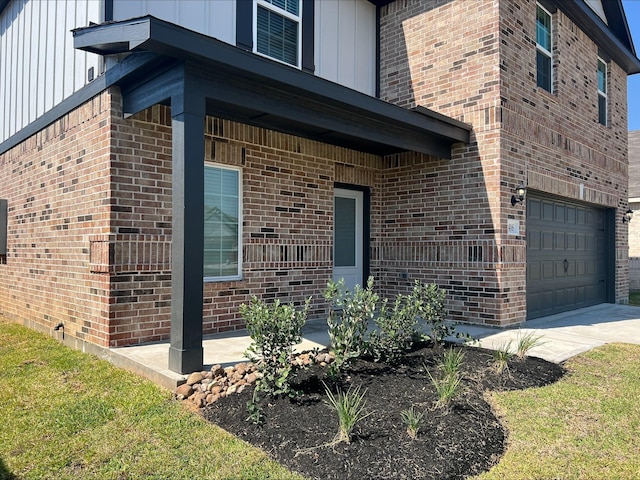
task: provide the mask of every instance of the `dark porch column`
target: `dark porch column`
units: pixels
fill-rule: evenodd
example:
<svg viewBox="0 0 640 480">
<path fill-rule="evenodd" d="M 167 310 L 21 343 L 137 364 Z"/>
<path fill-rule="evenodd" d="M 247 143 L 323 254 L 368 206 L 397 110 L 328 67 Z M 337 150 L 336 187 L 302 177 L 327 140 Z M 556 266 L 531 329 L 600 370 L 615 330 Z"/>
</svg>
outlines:
<svg viewBox="0 0 640 480">
<path fill-rule="evenodd" d="M 202 325 L 203 296 L 204 174 L 204 139 L 205 99 L 196 86 L 190 83 L 188 75 L 185 75 L 184 88 L 179 94 L 172 96 L 171 103 L 172 127 L 172 190 L 173 194 L 172 251 L 172 275 L 171 344 L 169 352 L 169 369 L 179 373 L 187 373 L 201 369 L 203 364 Z"/>
</svg>

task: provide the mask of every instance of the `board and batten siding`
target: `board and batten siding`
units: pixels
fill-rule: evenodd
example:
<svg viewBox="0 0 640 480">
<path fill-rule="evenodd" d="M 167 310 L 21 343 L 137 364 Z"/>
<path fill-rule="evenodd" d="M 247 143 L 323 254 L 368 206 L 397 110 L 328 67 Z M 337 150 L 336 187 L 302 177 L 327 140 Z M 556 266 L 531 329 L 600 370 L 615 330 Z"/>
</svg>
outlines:
<svg viewBox="0 0 640 480">
<path fill-rule="evenodd" d="M 315 45 L 315 74 L 321 77 L 370 95 L 375 95 L 376 27 L 376 7 L 366 0 L 316 0 L 314 9 Z M 113 0 L 114 21 L 149 15 L 220 40 L 232 45 L 236 45 L 236 0 L 183 0 L 179 1 L 159 0 Z"/>
<path fill-rule="evenodd" d="M 93 67 L 95 76 L 100 75 L 101 61 L 100 56 L 73 49 L 72 29 L 103 21 L 103 0 L 77 0 L 55 1 L 31 0 L 12 0 L 0 16 L 0 104 L 2 108 L 0 119 L 0 143 L 10 137 L 87 84 L 88 69 Z"/>
<path fill-rule="evenodd" d="M 180 26 L 234 45 L 236 35 L 235 26 L 236 0 L 182 0 L 178 1 L 166 0 L 113 0 L 113 19 L 117 21 L 149 15 Z"/>
<path fill-rule="evenodd" d="M 375 96 L 376 83 L 376 6 L 365 0 L 347 0 L 333 1 L 315 0 L 315 74 L 321 77 L 369 95 Z"/>
</svg>

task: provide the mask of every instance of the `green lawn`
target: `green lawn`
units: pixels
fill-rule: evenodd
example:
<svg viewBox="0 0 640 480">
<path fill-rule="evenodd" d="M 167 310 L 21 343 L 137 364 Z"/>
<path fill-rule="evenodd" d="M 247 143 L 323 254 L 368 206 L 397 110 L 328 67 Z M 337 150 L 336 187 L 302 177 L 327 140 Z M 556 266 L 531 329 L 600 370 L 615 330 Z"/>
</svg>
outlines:
<svg viewBox="0 0 640 480">
<path fill-rule="evenodd" d="M 502 416 L 509 431 L 508 449 L 503 459 L 488 473 L 477 477 L 483 480 L 492 479 L 578 479 L 582 480 L 623 479 L 640 479 L 640 345 L 610 344 L 571 359 L 567 364 L 570 373 L 557 383 L 546 387 L 513 392 L 490 394 L 496 409 Z"/>
<path fill-rule="evenodd" d="M 640 306 L 640 292 L 630 292 L 629 297 L 629 305 Z"/>
<path fill-rule="evenodd" d="M 94 357 L 71 350 L 40 334 L 0 319 L 0 479 L 22 478 L 45 479 L 85 478 L 128 479 L 143 478 L 300 479 L 269 459 L 264 454 L 203 420 L 172 400 L 169 392 Z M 498 465 L 478 479 L 640 479 L 640 347 L 617 344 L 605 346 L 568 361 L 569 374 L 555 385 L 523 391 L 490 394 L 491 399 L 509 429 L 508 450 Z"/>
<path fill-rule="evenodd" d="M 162 478 L 181 479 L 205 478 L 228 479 L 300 479 L 272 461 L 261 452 L 202 419 L 171 399 L 170 392 L 94 357 L 71 350 L 40 334 L 0 319 L 0 479 L 68 479 L 87 478 L 110 479 Z"/>
</svg>

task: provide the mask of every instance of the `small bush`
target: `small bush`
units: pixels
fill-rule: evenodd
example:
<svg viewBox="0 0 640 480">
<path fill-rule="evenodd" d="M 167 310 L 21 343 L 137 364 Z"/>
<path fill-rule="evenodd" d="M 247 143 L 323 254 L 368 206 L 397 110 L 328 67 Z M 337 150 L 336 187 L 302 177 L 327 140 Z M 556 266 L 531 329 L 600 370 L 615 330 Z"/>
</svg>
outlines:
<svg viewBox="0 0 640 480">
<path fill-rule="evenodd" d="M 343 392 L 338 389 L 335 396 L 325 384 L 325 389 L 328 399 L 327 404 L 336 412 L 338 417 L 339 429 L 333 443 L 338 443 L 343 442 L 350 443 L 351 439 L 351 435 L 356 424 L 370 415 L 372 412 L 366 412 L 365 408 L 366 404 L 364 398 L 366 391 L 360 393 L 360 386 L 354 387 L 352 384 L 347 391 Z"/>
<path fill-rule="evenodd" d="M 415 411 L 412 405 L 409 409 L 404 410 L 400 413 L 402 422 L 406 425 L 407 429 L 407 433 L 412 440 L 418 439 L 417 438 L 419 430 L 422 425 L 424 420 L 425 412 L 419 412 Z"/>
<path fill-rule="evenodd" d="M 446 322 L 446 291 L 435 284 L 423 284 L 417 279 L 410 295 L 410 300 L 416 307 L 421 318 L 426 324 L 426 334 L 433 343 L 437 346 L 441 346 L 444 340 L 448 337 L 464 338 L 471 339 L 469 335 L 456 332 L 456 326 Z"/>
<path fill-rule="evenodd" d="M 331 373 L 335 375 L 348 365 L 351 360 L 360 356 L 365 352 L 366 346 L 365 336 L 367 331 L 369 321 L 373 318 L 379 296 L 373 292 L 373 277 L 368 278 L 366 289 L 357 284 L 353 292 L 346 291 L 343 280 L 336 282 L 330 281 L 324 293 L 324 297 L 329 303 L 329 313 L 327 321 L 329 330 L 330 346 L 336 360 L 331 364 Z"/>
<path fill-rule="evenodd" d="M 291 387 L 290 380 L 294 367 L 292 363 L 293 347 L 301 341 L 301 330 L 306 320 L 311 300 L 311 296 L 307 299 L 302 310 L 297 310 L 292 304 L 281 304 L 279 300 L 270 305 L 253 296 L 251 302 L 240 306 L 240 311 L 246 322 L 246 326 L 252 339 L 252 343 L 245 353 L 249 358 L 256 359 L 259 370 L 263 375 L 256 385 L 256 389 L 264 391 L 270 395 L 286 394 L 291 395 L 295 393 Z"/>
<path fill-rule="evenodd" d="M 421 304 L 415 303 L 413 296 L 398 295 L 391 309 L 387 309 L 387 301 L 384 302 L 375 321 L 377 329 L 371 332 L 369 339 L 369 350 L 375 361 L 385 361 L 389 363 L 397 363 L 411 347 L 417 335 L 418 316 Z"/>
</svg>

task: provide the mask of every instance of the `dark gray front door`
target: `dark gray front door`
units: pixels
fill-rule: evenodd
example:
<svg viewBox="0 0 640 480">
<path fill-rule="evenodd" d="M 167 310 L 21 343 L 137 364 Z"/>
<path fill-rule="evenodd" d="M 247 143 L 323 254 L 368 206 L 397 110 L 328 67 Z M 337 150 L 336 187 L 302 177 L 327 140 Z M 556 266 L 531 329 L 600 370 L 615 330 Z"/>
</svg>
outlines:
<svg viewBox="0 0 640 480">
<path fill-rule="evenodd" d="M 607 246 L 605 231 L 605 210 L 587 205 L 531 194 L 527 198 L 527 318 L 530 319 L 606 302 Z"/>
</svg>

